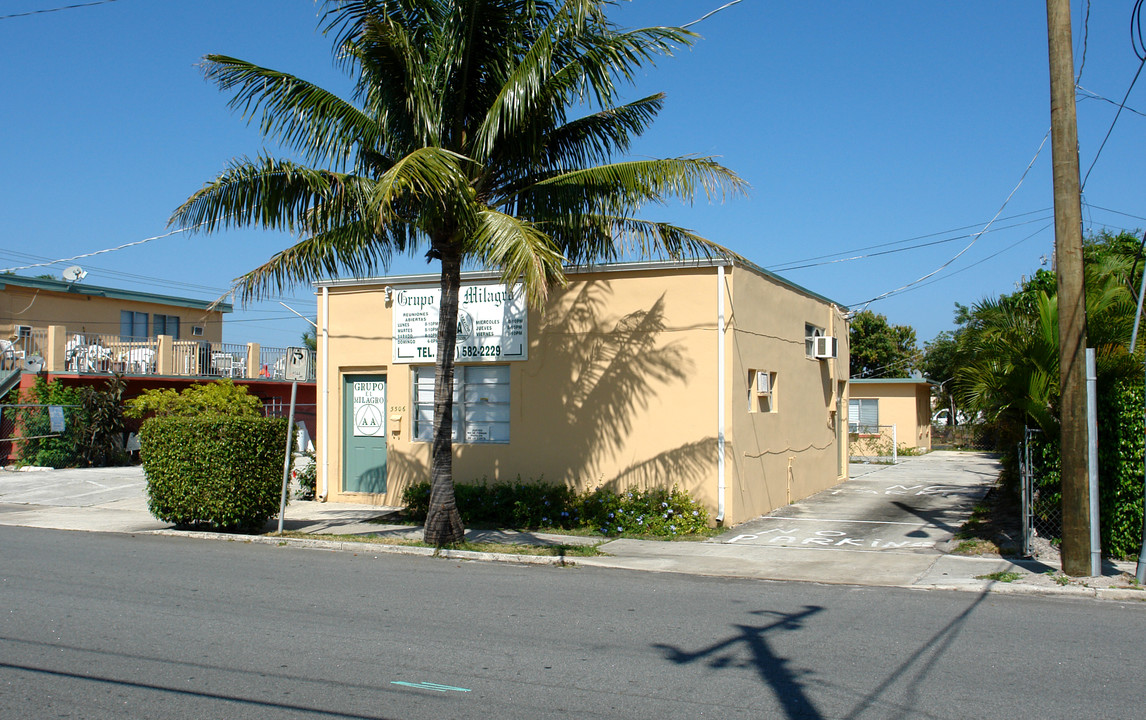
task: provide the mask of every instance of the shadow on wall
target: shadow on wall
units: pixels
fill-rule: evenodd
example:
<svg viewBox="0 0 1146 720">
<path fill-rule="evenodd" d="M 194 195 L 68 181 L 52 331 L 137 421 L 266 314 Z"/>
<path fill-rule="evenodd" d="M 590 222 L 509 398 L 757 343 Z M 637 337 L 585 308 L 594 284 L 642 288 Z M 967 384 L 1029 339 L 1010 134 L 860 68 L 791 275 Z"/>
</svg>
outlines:
<svg viewBox="0 0 1146 720">
<path fill-rule="evenodd" d="M 568 380 L 545 400 L 560 406 L 543 410 L 547 416 L 560 418 L 561 468 L 554 468 L 556 477 L 590 487 L 600 485 L 615 490 L 634 488 L 671 487 L 674 483 L 693 494 L 706 469 L 712 466 L 716 446 L 715 439 L 708 438 L 671 449 L 631 465 L 610 478 L 602 471 L 625 447 L 633 433 L 636 416 L 648 410 L 652 398 L 665 387 L 685 383 L 695 366 L 680 342 L 663 343 L 661 339 L 666 330 L 663 293 L 647 310 L 635 310 L 614 321 L 603 321 L 610 313 L 612 294 L 609 283 L 598 281 L 585 283 L 571 299 L 564 314 L 547 316 L 531 350 L 546 368 L 568 368 L 561 373 Z"/>
<path fill-rule="evenodd" d="M 571 483 L 583 490 L 603 486 L 614 490 L 661 487 L 669 489 L 675 484 L 694 496 L 715 462 L 716 438 L 707 437 L 635 462 L 609 478 L 602 469 L 625 448 L 629 437 L 633 434 L 637 415 L 647 410 L 653 397 L 667 386 L 684 383 L 695 368 L 680 342 L 660 343 L 666 328 L 663 294 L 646 310 L 635 310 L 614 321 L 600 320 L 609 314 L 612 294 L 607 282 L 587 282 L 570 300 L 564 313 L 548 312 L 530 345 L 530 373 L 563 378 L 559 386 L 550 388 L 537 399 L 537 417 L 524 417 L 525 422 L 542 421 L 552 425 L 553 453 L 544 468 L 522 470 L 521 479 Z M 388 455 L 390 491 L 400 493 L 411 484 L 429 479 L 429 468 L 422 460 L 393 450 Z M 456 468 L 468 453 L 480 451 L 478 447 L 455 443 Z M 471 478 L 455 474 L 455 483 L 479 482 L 483 473 Z M 489 468 L 488 477 L 496 476 L 495 468 Z M 503 481 L 516 480 L 501 473 Z"/>
</svg>

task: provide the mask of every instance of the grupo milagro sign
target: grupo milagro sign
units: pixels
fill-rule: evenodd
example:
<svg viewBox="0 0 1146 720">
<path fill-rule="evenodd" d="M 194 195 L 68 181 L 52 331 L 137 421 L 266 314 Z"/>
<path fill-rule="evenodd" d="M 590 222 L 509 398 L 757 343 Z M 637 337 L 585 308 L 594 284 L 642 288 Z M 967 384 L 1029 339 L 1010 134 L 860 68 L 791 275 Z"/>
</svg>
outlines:
<svg viewBox="0 0 1146 720">
<path fill-rule="evenodd" d="M 499 284 L 461 285 L 455 360 L 461 362 L 501 362 L 527 359 L 527 313 L 523 286 L 519 283 L 511 289 Z M 438 287 L 396 289 L 393 300 L 394 340 L 394 363 L 432 363 L 436 357 L 441 292 Z"/>
</svg>

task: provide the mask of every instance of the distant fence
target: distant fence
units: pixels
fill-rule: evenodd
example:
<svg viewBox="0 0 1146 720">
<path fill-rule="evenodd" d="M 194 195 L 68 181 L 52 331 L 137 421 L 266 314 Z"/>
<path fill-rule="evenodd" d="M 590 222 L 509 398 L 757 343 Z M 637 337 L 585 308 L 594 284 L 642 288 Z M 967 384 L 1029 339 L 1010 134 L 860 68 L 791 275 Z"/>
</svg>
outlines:
<svg viewBox="0 0 1146 720">
<path fill-rule="evenodd" d="M 53 461 L 58 461 L 63 446 L 72 444 L 68 434 L 75 426 L 76 414 L 82 409 L 76 405 L 20 404 L 0 405 L 0 455 L 5 463 L 20 461 L 25 463 L 51 465 Z"/>
</svg>

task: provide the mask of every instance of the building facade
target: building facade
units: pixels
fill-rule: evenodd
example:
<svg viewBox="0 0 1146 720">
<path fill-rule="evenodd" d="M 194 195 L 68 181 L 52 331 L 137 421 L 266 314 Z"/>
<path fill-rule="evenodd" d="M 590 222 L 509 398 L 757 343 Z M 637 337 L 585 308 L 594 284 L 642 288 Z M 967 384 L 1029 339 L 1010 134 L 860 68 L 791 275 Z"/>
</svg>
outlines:
<svg viewBox="0 0 1146 720">
<path fill-rule="evenodd" d="M 849 432 L 854 437 L 880 437 L 884 443 L 890 442 L 893 436 L 897 445 L 929 452 L 931 448 L 931 402 L 932 388 L 939 384 L 923 378 L 878 378 L 874 379 L 852 379 L 850 385 Z"/>
<path fill-rule="evenodd" d="M 543 310 L 527 308 L 520 287 L 506 288 L 490 273 L 464 273 L 459 320 L 454 422 L 454 477 L 457 482 L 542 479 L 584 490 L 605 486 L 617 489 L 677 486 L 705 504 L 714 520 L 735 524 L 831 486 L 846 477 L 847 329 L 842 309 L 829 300 L 757 268 L 711 260 L 692 264 L 638 263 L 569 271 L 567 287 L 553 290 Z M 439 290 L 437 274 L 319 282 L 319 366 L 318 491 L 321 500 L 399 505 L 404 489 L 429 477 Z"/>
</svg>

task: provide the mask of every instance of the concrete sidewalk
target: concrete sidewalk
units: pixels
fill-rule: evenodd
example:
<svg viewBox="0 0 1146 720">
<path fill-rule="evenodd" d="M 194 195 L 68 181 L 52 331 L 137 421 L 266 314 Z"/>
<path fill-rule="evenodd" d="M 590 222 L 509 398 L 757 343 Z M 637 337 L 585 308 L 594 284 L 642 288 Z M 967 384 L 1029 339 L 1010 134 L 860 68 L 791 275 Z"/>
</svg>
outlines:
<svg viewBox="0 0 1146 720">
<path fill-rule="evenodd" d="M 1053 567 L 1034 561 L 1013 561 L 995 557 L 968 557 L 949 554 L 955 533 L 996 479 L 998 467 L 988 455 L 975 453 L 938 452 L 902 460 L 896 466 L 852 465 L 852 480 L 705 541 L 657 541 L 615 539 L 598 546 L 605 555 L 572 559 L 576 565 L 632 570 L 855 585 L 1066 595 L 1122 600 L 1146 600 L 1146 591 L 1131 587 L 1123 573 L 1134 573 L 1134 563 L 1109 563 L 1102 577 L 1066 579 Z M 234 534 L 182 531 L 153 518 L 148 511 L 142 469 L 135 467 L 0 473 L 0 524 L 81 531 L 137 533 L 153 532 L 191 537 L 236 539 Z M 394 508 L 294 500 L 287 507 L 283 528 L 315 537 L 300 539 L 240 535 L 248 541 L 363 552 L 363 543 L 329 536 L 374 536 L 380 539 L 421 539 L 421 527 L 379 524 L 378 519 Z M 602 538 L 479 530 L 466 533 L 469 540 L 537 544 L 595 544 Z M 441 550 L 441 557 L 547 564 L 569 564 L 564 558 Z M 371 543 L 368 551 L 431 555 L 432 549 Z M 1004 572 L 1019 575 L 1013 582 L 992 581 L 981 577 Z M 277 529 L 276 519 L 267 525 L 267 533 Z"/>
</svg>

